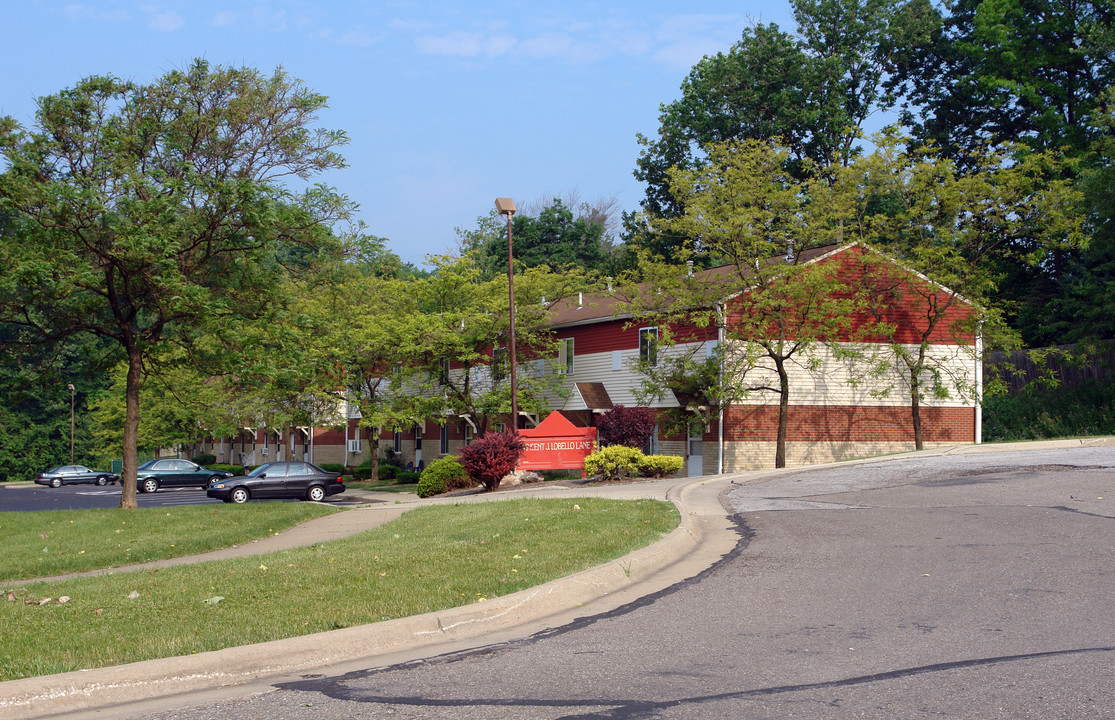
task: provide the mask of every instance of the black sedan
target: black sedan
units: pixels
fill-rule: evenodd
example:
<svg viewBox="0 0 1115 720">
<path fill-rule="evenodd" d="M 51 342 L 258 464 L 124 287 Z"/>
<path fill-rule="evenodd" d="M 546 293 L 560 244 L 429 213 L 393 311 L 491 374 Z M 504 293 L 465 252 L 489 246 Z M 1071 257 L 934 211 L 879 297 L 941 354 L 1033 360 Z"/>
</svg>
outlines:
<svg viewBox="0 0 1115 720">
<path fill-rule="evenodd" d="M 56 488 L 64 484 L 81 483 L 90 483 L 100 486 L 117 482 L 119 478 L 117 474 L 106 471 L 92 470 L 82 465 L 65 465 L 55 467 L 43 473 L 37 475 L 34 482 Z"/>
<path fill-rule="evenodd" d="M 263 464 L 245 475 L 213 481 L 207 489 L 207 496 L 223 500 L 227 503 L 244 503 L 251 499 L 271 499 L 288 498 L 315 501 L 320 501 L 329 496 L 346 491 L 341 476 L 337 473 L 329 473 L 311 463 L 285 461 Z"/>
<path fill-rule="evenodd" d="M 187 460 L 170 458 L 151 460 L 140 465 L 137 471 L 137 488 L 144 493 L 153 493 L 164 487 L 194 487 L 206 489 L 212 481 L 219 480 L 232 476 L 232 473 L 207 469 Z"/>
</svg>

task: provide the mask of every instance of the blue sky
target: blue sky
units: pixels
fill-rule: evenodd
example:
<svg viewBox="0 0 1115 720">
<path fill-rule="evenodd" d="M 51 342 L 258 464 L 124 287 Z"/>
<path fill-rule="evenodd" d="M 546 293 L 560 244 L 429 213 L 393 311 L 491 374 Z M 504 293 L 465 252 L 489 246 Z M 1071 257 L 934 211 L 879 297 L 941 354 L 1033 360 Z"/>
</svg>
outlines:
<svg viewBox="0 0 1115 720">
<path fill-rule="evenodd" d="M 690 67 L 704 55 L 728 49 L 751 22 L 775 22 L 790 31 L 793 27 L 788 1 L 724 1 L 504 2 L 392 1 L 374 2 L 190 0 L 5 0 L 0 15 L 0 59 L 5 70 L 0 90 L 0 111 L 27 125 L 33 121 L 34 97 L 54 93 L 89 75 L 104 73 L 146 82 L 199 56 L 220 65 L 249 65 L 268 72 L 279 66 L 331 99 L 319 126 L 345 130 L 352 141 L 343 151 L 350 166 L 323 179 L 357 202 L 368 232 L 389 238 L 389 248 L 407 261 L 421 264 L 425 256 L 456 248 L 455 227 L 473 227 L 498 196 L 511 196 L 520 207 L 550 197 L 617 198 L 620 210 L 636 210 L 643 190 L 632 174 L 639 151 L 635 133 L 655 134 L 660 103 L 674 100 Z"/>
</svg>

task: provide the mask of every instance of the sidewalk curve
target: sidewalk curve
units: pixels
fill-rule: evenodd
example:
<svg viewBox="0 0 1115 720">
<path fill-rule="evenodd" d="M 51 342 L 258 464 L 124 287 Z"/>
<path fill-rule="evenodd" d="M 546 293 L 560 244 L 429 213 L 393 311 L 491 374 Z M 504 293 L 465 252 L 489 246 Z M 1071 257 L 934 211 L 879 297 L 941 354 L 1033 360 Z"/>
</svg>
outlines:
<svg viewBox="0 0 1115 720">
<path fill-rule="evenodd" d="M 527 497 L 608 497 L 624 499 L 654 498 L 673 502 L 682 516 L 678 527 L 658 542 L 600 566 L 523 591 L 456 608 L 317 634 L 185 656 L 17 680 L 0 683 L 0 715 L 10 720 L 82 713 L 104 717 L 100 711 L 181 693 L 238 685 L 359 660 L 365 666 L 440 654 L 513 637 L 522 637 L 571 622 L 577 617 L 605 612 L 700 573 L 728 553 L 740 538 L 718 497 L 734 475 L 687 479 L 671 479 L 586 487 L 531 486 L 494 493 L 427 500 L 355 493 L 377 504 L 320 517 L 267 539 L 223 550 L 150 564 L 162 566 L 265 553 L 362 532 L 421 505 L 497 501 Z M 147 565 L 98 572 L 121 572 L 143 568 Z"/>
</svg>

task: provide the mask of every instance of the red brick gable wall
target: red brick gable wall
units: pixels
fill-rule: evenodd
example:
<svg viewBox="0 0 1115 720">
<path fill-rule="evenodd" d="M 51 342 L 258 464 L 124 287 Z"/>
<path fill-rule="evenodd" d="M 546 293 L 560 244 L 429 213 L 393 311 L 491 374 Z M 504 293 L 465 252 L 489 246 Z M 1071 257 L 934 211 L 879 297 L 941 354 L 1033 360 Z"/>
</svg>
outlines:
<svg viewBox="0 0 1115 720">
<path fill-rule="evenodd" d="M 853 246 L 822 260 L 816 261 L 818 265 L 838 264 L 837 275 L 848 287 L 861 288 L 865 286 L 881 289 L 873 295 L 881 310 L 880 321 L 897 326 L 892 341 L 903 344 L 919 344 L 928 326 L 929 308 L 931 303 L 944 311 L 926 340 L 931 343 L 947 345 L 970 344 L 975 340 L 972 331 L 960 328 L 970 316 L 971 309 L 968 303 L 944 289 L 895 264 L 884 260 L 859 246 Z M 876 322 L 875 317 L 866 311 L 855 314 L 847 330 L 831 340 L 842 342 L 891 342 L 878 334 L 865 334 L 864 330 Z M 742 302 L 738 299 L 728 304 L 731 316 L 739 323 Z"/>
</svg>

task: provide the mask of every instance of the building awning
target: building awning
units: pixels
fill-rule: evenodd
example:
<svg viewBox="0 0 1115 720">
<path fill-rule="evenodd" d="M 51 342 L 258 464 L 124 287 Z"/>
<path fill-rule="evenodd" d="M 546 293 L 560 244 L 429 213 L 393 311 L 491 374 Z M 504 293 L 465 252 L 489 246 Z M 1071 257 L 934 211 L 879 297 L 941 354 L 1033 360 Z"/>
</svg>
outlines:
<svg viewBox="0 0 1115 720">
<path fill-rule="evenodd" d="M 587 409 L 593 412 L 606 412 L 612 409 L 614 405 L 603 383 L 597 382 L 591 382 L 587 383 L 575 383 L 575 386 Z"/>
</svg>

